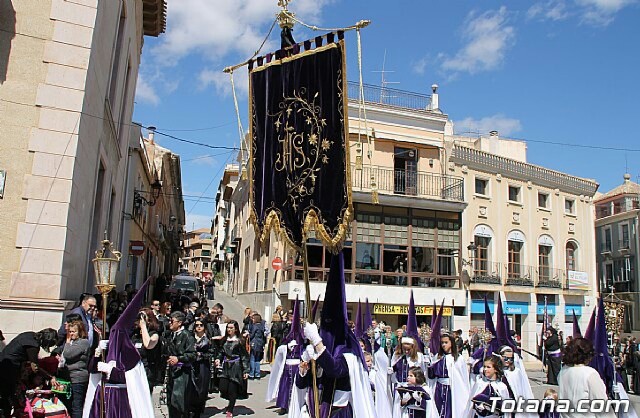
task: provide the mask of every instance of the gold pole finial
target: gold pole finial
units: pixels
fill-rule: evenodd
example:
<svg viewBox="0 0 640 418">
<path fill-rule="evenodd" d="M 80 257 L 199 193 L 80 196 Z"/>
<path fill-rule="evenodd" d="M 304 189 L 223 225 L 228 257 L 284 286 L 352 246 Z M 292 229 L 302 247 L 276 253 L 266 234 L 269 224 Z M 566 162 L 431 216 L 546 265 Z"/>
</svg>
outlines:
<svg viewBox="0 0 640 418">
<path fill-rule="evenodd" d="M 287 28 L 291 29 L 294 25 L 294 20 L 295 14 L 288 10 L 288 5 L 293 0 L 278 0 L 278 5 L 282 10 L 276 15 L 280 28 Z"/>
</svg>

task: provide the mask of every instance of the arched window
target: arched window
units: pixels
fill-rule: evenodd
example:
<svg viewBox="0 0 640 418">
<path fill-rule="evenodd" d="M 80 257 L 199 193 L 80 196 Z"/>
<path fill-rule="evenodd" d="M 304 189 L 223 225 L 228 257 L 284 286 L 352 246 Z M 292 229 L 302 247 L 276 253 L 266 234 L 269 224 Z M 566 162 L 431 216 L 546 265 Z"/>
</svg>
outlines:
<svg viewBox="0 0 640 418">
<path fill-rule="evenodd" d="M 509 279 L 518 279 L 525 275 L 523 263 L 524 262 L 523 249 L 525 241 L 524 235 L 521 231 L 513 230 L 508 235 L 508 266 L 507 270 Z"/>
<path fill-rule="evenodd" d="M 553 260 L 553 251 L 554 243 L 552 238 L 548 235 L 541 235 L 538 241 L 538 272 L 539 280 L 544 281 L 549 281 L 553 276 L 552 272 Z"/>
<path fill-rule="evenodd" d="M 566 260 L 566 271 L 577 271 L 577 252 L 578 248 L 577 244 L 573 241 L 568 241 L 565 248 Z"/>
<path fill-rule="evenodd" d="M 491 273 L 492 273 L 491 260 L 491 243 L 493 236 L 493 231 L 488 225 L 480 224 L 474 228 L 474 243 L 476 247 L 474 263 L 474 277 L 484 277 Z"/>
</svg>

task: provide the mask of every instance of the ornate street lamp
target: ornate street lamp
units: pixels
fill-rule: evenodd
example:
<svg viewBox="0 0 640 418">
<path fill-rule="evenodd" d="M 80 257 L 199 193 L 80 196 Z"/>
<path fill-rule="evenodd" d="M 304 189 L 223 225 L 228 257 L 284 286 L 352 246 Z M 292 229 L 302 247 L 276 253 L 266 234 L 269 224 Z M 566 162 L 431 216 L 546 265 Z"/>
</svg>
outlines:
<svg viewBox="0 0 640 418">
<path fill-rule="evenodd" d="M 118 267 L 121 257 L 121 253 L 113 249 L 113 245 L 106 237 L 106 230 L 105 233 L 105 238 L 102 242 L 102 249 L 96 251 L 96 256 L 92 261 L 94 265 L 95 276 L 96 282 L 95 286 L 102 295 L 102 338 L 106 338 L 107 300 L 109 292 L 116 287 L 115 280 Z M 103 375 L 101 387 L 101 397 L 100 416 L 104 418 L 105 382 Z M 102 357 L 103 362 L 105 355 L 103 351 Z"/>
</svg>

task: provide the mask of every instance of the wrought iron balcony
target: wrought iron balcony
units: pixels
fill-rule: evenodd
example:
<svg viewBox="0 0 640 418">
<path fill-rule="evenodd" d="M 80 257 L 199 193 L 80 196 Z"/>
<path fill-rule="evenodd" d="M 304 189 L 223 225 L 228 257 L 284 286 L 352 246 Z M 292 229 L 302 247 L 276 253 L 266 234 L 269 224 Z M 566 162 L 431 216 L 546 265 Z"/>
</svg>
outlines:
<svg viewBox="0 0 640 418">
<path fill-rule="evenodd" d="M 562 289 L 564 283 L 566 283 L 566 270 L 553 268 L 544 266 L 538 266 L 536 273 L 536 287 L 541 287 Z"/>
<path fill-rule="evenodd" d="M 395 170 L 390 168 L 363 166 L 362 170 L 356 170 L 353 164 L 351 177 L 353 190 L 360 191 L 371 191 L 371 180 L 372 174 L 375 179 L 377 186 L 379 192 L 399 195 L 425 197 L 461 202 L 464 200 L 463 189 L 463 179 L 459 177 L 421 172 L 409 172 L 405 170 Z"/>
<path fill-rule="evenodd" d="M 473 263 L 474 268 L 472 272 L 471 280 L 473 283 L 492 284 L 502 284 L 502 274 L 503 270 L 502 263 L 475 259 Z"/>
<path fill-rule="evenodd" d="M 505 265 L 506 279 L 506 285 L 529 286 L 534 287 L 534 267 L 511 262 Z"/>
<path fill-rule="evenodd" d="M 427 111 L 431 103 L 431 96 L 422 94 L 389 88 L 363 84 L 364 99 L 364 103 L 383 105 L 399 108 Z M 360 90 L 359 83 L 355 82 L 348 82 L 348 96 L 349 100 L 356 101 L 360 100 Z"/>
</svg>

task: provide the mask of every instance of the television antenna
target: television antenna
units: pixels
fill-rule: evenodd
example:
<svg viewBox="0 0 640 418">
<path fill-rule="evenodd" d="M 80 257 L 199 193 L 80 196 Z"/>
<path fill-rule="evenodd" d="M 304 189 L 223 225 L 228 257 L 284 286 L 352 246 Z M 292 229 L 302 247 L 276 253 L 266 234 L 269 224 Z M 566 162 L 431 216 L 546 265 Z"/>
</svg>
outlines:
<svg viewBox="0 0 640 418">
<path fill-rule="evenodd" d="M 387 52 L 385 48 L 383 59 L 382 70 L 372 71 L 375 73 L 381 73 L 381 89 L 379 101 L 380 104 L 388 103 L 388 99 L 396 97 L 391 95 L 387 92 L 387 86 L 390 84 L 400 84 L 396 81 L 389 81 L 385 78 L 386 73 L 394 73 L 395 71 L 385 70 L 386 62 L 386 56 Z"/>
</svg>

